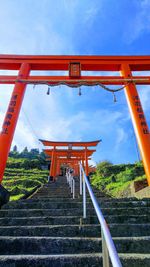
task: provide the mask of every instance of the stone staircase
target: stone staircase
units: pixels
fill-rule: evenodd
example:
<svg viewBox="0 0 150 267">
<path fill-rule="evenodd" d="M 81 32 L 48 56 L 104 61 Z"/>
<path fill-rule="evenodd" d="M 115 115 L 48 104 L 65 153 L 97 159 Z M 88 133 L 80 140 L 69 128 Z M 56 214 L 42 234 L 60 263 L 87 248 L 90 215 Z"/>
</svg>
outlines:
<svg viewBox="0 0 150 267">
<path fill-rule="evenodd" d="M 88 196 L 87 219 L 82 220 L 82 203 L 81 198 L 77 195 L 79 191 L 79 185 L 76 180 L 76 198 L 74 201 L 71 197 L 70 191 L 64 177 L 59 177 L 55 183 L 46 184 L 33 195 L 32 198 L 9 203 L 2 207 L 0 211 L 0 266 L 21 267 L 30 266 L 41 267 L 50 266 L 55 267 L 61 266 L 65 267 L 70 266 L 87 266 L 92 267 L 102 266 L 101 243 L 101 230 L 91 202 Z M 128 199 L 115 199 L 109 198 L 96 190 L 94 190 L 103 212 L 107 221 L 123 266 L 142 267 L 146 267 L 150 266 L 150 199 L 145 199 L 141 201 L 134 198 Z"/>
</svg>

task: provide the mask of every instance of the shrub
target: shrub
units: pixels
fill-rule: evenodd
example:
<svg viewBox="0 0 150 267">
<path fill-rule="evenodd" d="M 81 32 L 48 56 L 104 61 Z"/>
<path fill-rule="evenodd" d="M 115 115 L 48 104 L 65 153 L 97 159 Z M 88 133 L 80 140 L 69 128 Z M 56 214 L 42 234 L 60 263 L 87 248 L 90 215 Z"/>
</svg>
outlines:
<svg viewBox="0 0 150 267">
<path fill-rule="evenodd" d="M 99 163 L 98 163 L 96 172 L 102 177 L 104 177 L 104 178 L 109 176 L 110 175 L 110 171 L 108 167 L 112 166 L 112 163 L 108 161 L 103 161 Z"/>
<path fill-rule="evenodd" d="M 127 191 L 129 187 L 129 185 L 133 180 L 142 180 L 146 178 L 144 174 L 144 170 L 143 166 L 141 162 L 137 162 L 134 164 L 122 164 L 114 165 L 108 161 L 103 161 L 105 162 L 101 162 L 97 165 L 97 169 L 96 172 L 91 178 L 92 185 L 101 190 L 113 196 L 119 196 L 117 195 L 126 189 Z"/>
</svg>

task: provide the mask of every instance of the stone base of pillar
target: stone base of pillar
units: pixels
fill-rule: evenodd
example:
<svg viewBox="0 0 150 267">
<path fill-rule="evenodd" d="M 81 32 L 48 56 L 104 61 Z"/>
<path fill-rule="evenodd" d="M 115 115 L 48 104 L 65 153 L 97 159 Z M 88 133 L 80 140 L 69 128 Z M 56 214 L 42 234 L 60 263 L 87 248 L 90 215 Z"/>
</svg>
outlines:
<svg viewBox="0 0 150 267">
<path fill-rule="evenodd" d="M 9 201 L 10 196 L 10 192 L 5 189 L 1 184 L 0 187 L 0 206 L 4 205 L 5 204 Z"/>
<path fill-rule="evenodd" d="M 53 176 L 48 176 L 48 182 L 50 182 L 54 180 Z"/>
</svg>

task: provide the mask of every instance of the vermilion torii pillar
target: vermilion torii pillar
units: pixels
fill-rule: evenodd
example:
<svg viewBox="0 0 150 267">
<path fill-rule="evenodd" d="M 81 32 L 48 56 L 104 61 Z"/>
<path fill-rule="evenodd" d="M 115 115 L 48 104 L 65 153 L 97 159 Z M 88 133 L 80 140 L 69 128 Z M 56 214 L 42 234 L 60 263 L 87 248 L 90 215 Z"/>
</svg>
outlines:
<svg viewBox="0 0 150 267">
<path fill-rule="evenodd" d="M 53 177 L 54 170 L 55 158 L 55 145 L 52 151 L 51 158 L 51 163 L 49 176 L 52 177 Z"/>
<path fill-rule="evenodd" d="M 1 133 L 0 134 L 0 182 L 2 181 L 5 169 L 9 151 L 10 149 L 15 130 L 20 111 L 25 92 L 26 87 L 26 83 L 16 82 L 10 101 L 3 124 Z M 25 79 L 29 76 L 30 68 L 29 64 L 23 63 L 22 64 L 18 75 L 18 79 Z"/>
<path fill-rule="evenodd" d="M 85 171 L 87 177 L 89 175 L 88 164 L 88 155 L 87 146 L 85 149 Z"/>
<path fill-rule="evenodd" d="M 150 178 L 150 135 L 148 126 L 146 120 L 141 103 L 136 87 L 134 83 L 128 83 L 130 84 L 126 85 L 125 92 L 126 97 L 131 116 L 131 117 L 135 132 L 138 143 L 145 168 L 146 175 Z M 125 78 L 132 78 L 132 72 L 131 74 L 130 66 L 126 64 L 123 64 L 121 73 L 124 77 Z M 150 179 L 148 179 L 148 182 L 150 186 Z"/>
</svg>

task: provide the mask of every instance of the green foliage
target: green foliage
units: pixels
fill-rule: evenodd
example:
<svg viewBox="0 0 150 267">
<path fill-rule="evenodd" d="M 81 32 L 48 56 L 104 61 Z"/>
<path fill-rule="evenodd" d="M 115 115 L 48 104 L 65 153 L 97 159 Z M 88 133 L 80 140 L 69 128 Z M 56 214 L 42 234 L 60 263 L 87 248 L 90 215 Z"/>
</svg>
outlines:
<svg viewBox="0 0 150 267">
<path fill-rule="evenodd" d="M 39 149 L 31 149 L 29 152 L 27 147 L 24 148 L 22 152 L 18 152 L 17 146 L 14 146 L 12 151 L 9 154 L 9 155 L 3 181 L 3 185 L 11 194 L 10 200 L 17 200 L 23 197 L 24 197 L 30 193 L 35 189 L 43 184 L 47 182 L 48 170 L 42 170 L 42 165 L 47 166 L 46 158 L 44 153 L 43 152 L 39 152 Z"/>
<path fill-rule="evenodd" d="M 110 172 L 109 167 L 112 166 L 112 163 L 108 161 L 104 161 L 100 162 L 97 166 L 97 172 L 101 177 L 105 177 L 104 178 L 109 176 L 110 174 Z"/>
<path fill-rule="evenodd" d="M 135 181 L 141 181 L 146 179 L 146 175 L 145 174 L 141 176 L 140 176 L 135 179 Z"/>
<path fill-rule="evenodd" d="M 129 180 L 128 182 L 123 182 L 121 181 L 117 183 L 111 183 L 106 186 L 106 188 L 107 194 L 108 194 L 114 197 L 118 197 L 121 196 L 122 193 L 126 190 L 127 190 L 130 184 Z"/>
<path fill-rule="evenodd" d="M 25 195 L 23 194 L 17 194 L 19 195 L 10 196 L 10 201 L 15 201 L 20 199 Z"/>
<path fill-rule="evenodd" d="M 37 159 L 33 159 L 29 160 L 31 159 L 22 158 L 16 159 L 18 158 L 9 157 L 7 163 L 7 168 L 13 168 L 17 169 L 15 168 L 21 169 L 19 168 L 26 169 L 33 169 L 38 168 L 36 169 L 41 169 L 41 162 Z"/>
<path fill-rule="evenodd" d="M 34 160 L 38 160 L 40 164 L 46 165 L 47 164 L 46 161 L 46 157 L 44 153 L 45 152 L 39 152 L 39 149 L 31 149 L 29 152 L 27 147 L 24 148 L 22 152 L 18 152 L 17 147 L 18 146 L 14 146 L 12 151 L 10 151 L 9 156 L 10 157 L 16 159 L 23 159 Z"/>
<path fill-rule="evenodd" d="M 108 161 L 103 161 L 103 162 L 98 163 L 96 172 L 91 178 L 92 184 L 97 188 L 103 191 L 112 196 L 116 196 L 116 197 L 123 192 L 123 191 L 128 189 L 130 184 L 133 180 L 140 180 L 145 179 L 144 171 L 143 166 L 141 162 L 138 162 L 134 164 L 124 164 L 114 165 Z"/>
<path fill-rule="evenodd" d="M 120 181 L 125 182 L 129 181 L 134 180 L 134 179 L 136 176 L 135 171 L 134 173 L 134 169 L 131 169 L 129 168 L 127 166 L 125 170 L 121 172 L 116 175 L 116 181 Z"/>
<path fill-rule="evenodd" d="M 11 193 L 11 197 L 10 200 L 17 200 L 25 196 L 31 192 L 34 189 L 41 186 L 43 184 L 47 182 L 48 171 L 36 169 L 28 169 L 20 168 L 22 169 L 16 168 L 6 168 L 6 169 L 2 185 Z M 15 164 L 17 164 L 17 160 L 18 161 L 20 165 L 20 159 L 15 159 Z"/>
</svg>

